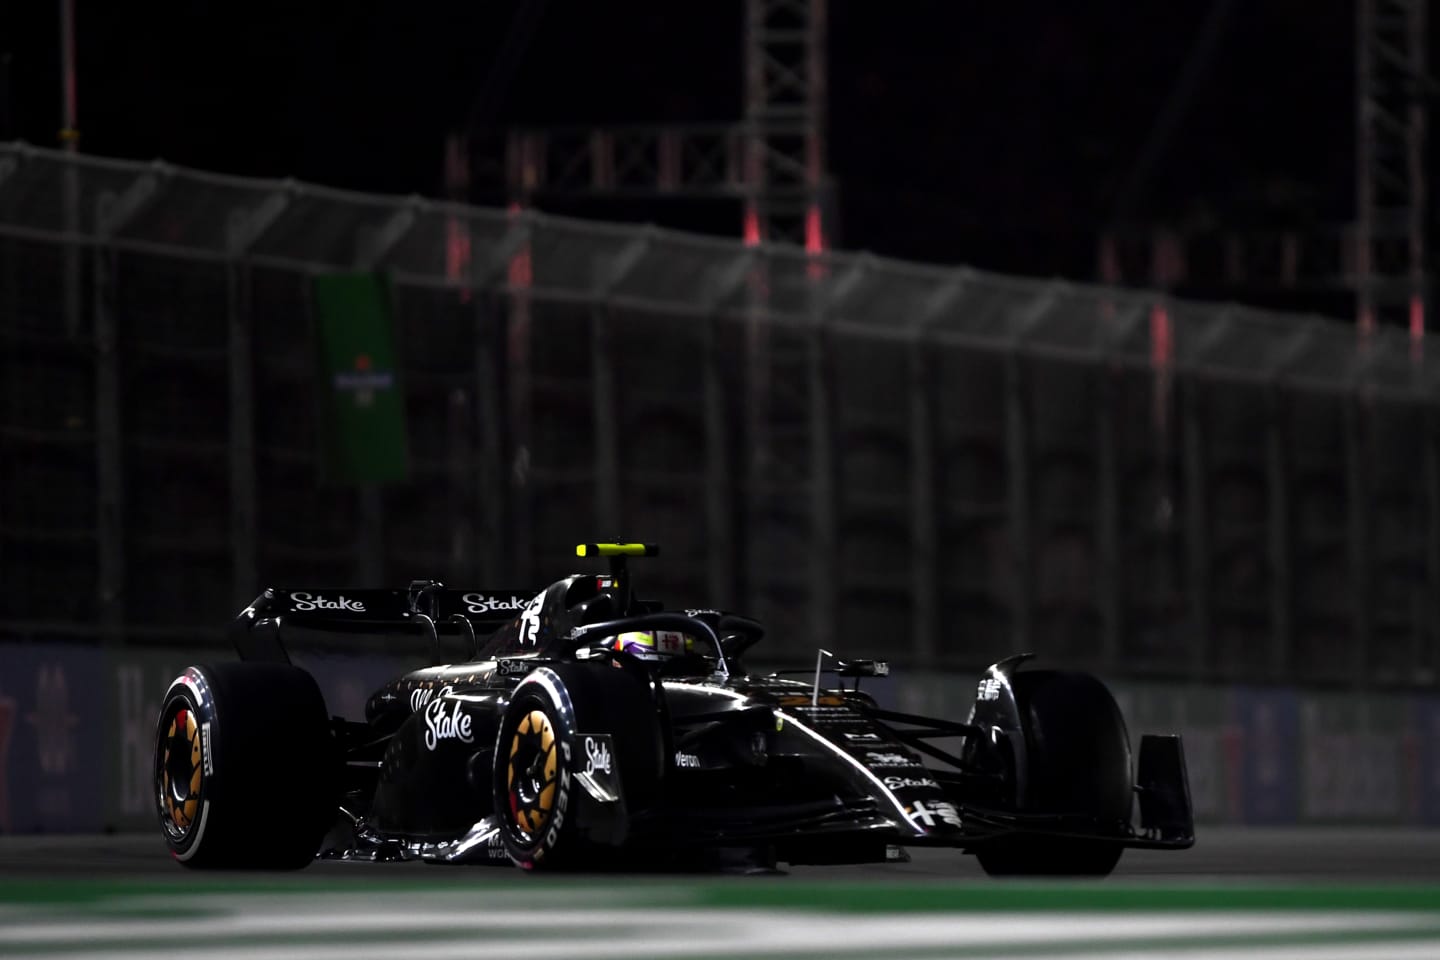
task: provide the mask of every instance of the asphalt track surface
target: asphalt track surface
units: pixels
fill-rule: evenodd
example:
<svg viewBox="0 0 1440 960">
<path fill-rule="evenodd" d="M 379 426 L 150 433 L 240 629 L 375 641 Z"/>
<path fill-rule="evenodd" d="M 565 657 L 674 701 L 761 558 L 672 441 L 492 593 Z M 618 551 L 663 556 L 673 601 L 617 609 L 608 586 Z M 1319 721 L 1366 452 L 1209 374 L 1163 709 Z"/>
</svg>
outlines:
<svg viewBox="0 0 1440 960">
<path fill-rule="evenodd" d="M 1363 883 L 1408 882 L 1440 882 L 1440 829 L 1366 828 L 1274 828 L 1201 827 L 1194 849 L 1178 852 L 1127 850 L 1114 876 L 1122 880 L 1149 878 L 1165 883 L 1204 879 Z M 189 875 L 170 860 L 157 833 L 150 835 L 0 837 L 0 877 L 8 879 L 93 877 L 117 880 Z M 911 863 L 787 868 L 784 873 L 804 879 L 862 880 L 871 884 L 892 879 L 899 882 L 978 880 L 985 878 L 974 858 L 945 850 L 911 850 Z M 346 863 L 318 861 L 294 876 L 317 876 L 333 883 L 379 878 L 395 882 L 408 875 L 432 875 L 436 871 L 463 871 L 503 882 L 513 870 L 505 866 L 441 867 L 418 863 Z"/>
<path fill-rule="evenodd" d="M 1440 959 L 1440 830 L 1203 828 L 1196 849 L 1184 852 L 1128 851 L 1115 875 L 1105 880 L 1046 882 L 987 879 L 972 858 L 946 851 L 915 851 L 910 863 L 845 867 L 799 867 L 780 875 L 528 876 L 508 866 L 441 867 L 418 863 L 318 863 L 288 874 L 187 871 L 171 862 L 158 836 L 0 837 L 0 955 L 9 960 L 132 960 L 181 952 L 192 960 L 392 960 L 514 959 L 682 960 L 941 960 L 1093 960 L 1097 958 L 1215 960 L 1430 960 Z"/>
</svg>

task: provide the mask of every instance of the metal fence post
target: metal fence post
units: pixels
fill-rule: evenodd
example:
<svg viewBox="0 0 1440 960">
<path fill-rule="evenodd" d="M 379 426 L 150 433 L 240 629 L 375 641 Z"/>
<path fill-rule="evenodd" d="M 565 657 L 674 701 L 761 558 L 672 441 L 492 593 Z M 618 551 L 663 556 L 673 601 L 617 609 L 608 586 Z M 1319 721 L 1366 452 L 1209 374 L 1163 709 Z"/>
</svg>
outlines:
<svg viewBox="0 0 1440 960">
<path fill-rule="evenodd" d="M 158 193 L 158 181 L 153 172 L 137 176 L 123 192 L 103 191 L 96 201 L 93 224 L 94 235 L 92 283 L 96 372 L 97 526 L 100 619 L 101 631 L 107 643 L 119 643 L 125 622 L 125 550 L 123 444 L 120 403 L 118 322 L 111 305 L 115 289 L 114 252 L 108 244 L 119 230 Z M 70 235 L 64 240 L 67 264 L 73 262 L 78 270 L 80 239 L 72 222 Z M 66 284 L 75 281 L 75 289 L 66 291 L 67 300 L 73 294 L 78 309 L 81 294 L 78 271 L 71 277 L 67 266 Z M 72 163 L 65 168 L 71 177 L 78 175 Z M 74 337 L 79 330 L 70 328 L 69 334 Z"/>
<path fill-rule="evenodd" d="M 935 355 L 941 348 L 929 331 L 930 325 L 954 307 L 972 274 L 967 268 L 937 289 L 913 321 L 912 338 L 909 345 L 911 506 L 910 527 L 913 627 L 917 642 L 916 654 L 920 666 L 934 666 L 939 662 L 942 647 L 940 531 L 944 513 L 939 494 L 939 366 Z"/>
<path fill-rule="evenodd" d="M 476 468 L 474 457 L 475 447 L 471 441 L 474 431 L 471 425 L 473 403 L 469 392 L 461 386 L 447 390 L 447 444 L 449 448 L 447 470 L 447 509 L 451 516 L 449 553 L 446 576 L 453 581 L 479 583 L 475 532 L 476 514 L 472 509 L 471 495 L 475 486 Z"/>
<path fill-rule="evenodd" d="M 254 595 L 258 578 L 256 450 L 254 430 L 254 368 L 250 278 L 249 268 L 240 259 L 231 259 L 226 267 L 228 330 L 229 426 L 230 493 L 231 497 L 230 525 L 232 544 L 232 600 L 241 605 Z"/>
<path fill-rule="evenodd" d="M 250 248 L 290 205 L 288 193 L 272 193 L 252 210 L 232 209 L 226 221 L 227 346 L 228 358 L 230 517 L 232 544 L 232 600 L 241 604 L 253 598 L 259 573 L 258 546 L 258 505 L 255 431 L 254 364 L 254 337 L 251 307 L 251 274 L 246 256 Z"/>
<path fill-rule="evenodd" d="M 1101 624 L 1101 653 L 1103 668 L 1116 669 L 1121 660 L 1126 614 L 1121 598 L 1122 573 L 1119 462 L 1117 431 L 1117 386 L 1119 365 L 1115 356 L 1122 352 L 1124 343 L 1145 317 L 1146 310 L 1141 300 L 1118 302 L 1108 298 L 1101 301 L 1100 318 L 1104 332 L 1097 366 L 1098 388 L 1096 479 L 1096 548 L 1098 563 L 1096 586 Z"/>
<path fill-rule="evenodd" d="M 594 528 L 596 536 L 624 536 L 619 443 L 620 411 L 616 393 L 611 309 L 608 302 L 612 292 L 641 261 L 650 247 L 655 228 L 646 226 L 640 236 L 626 244 L 606 267 L 595 287 L 591 312 L 591 362 L 593 422 L 595 433 L 595 479 Z"/>
<path fill-rule="evenodd" d="M 1425 592 L 1422 601 L 1421 633 L 1417 640 L 1416 679 L 1431 683 L 1435 682 L 1440 664 L 1440 438 L 1437 434 L 1437 410 L 1432 402 L 1424 399 L 1421 413 L 1422 423 L 1424 500 L 1426 513 Z"/>
<path fill-rule="evenodd" d="M 591 311 L 591 351 L 592 421 L 594 432 L 594 463 L 595 479 L 593 512 L 593 535 L 599 538 L 628 536 L 622 528 L 617 412 L 609 310 L 604 304 L 596 304 Z"/>
<path fill-rule="evenodd" d="M 384 510 L 382 489 L 372 482 L 358 486 L 357 499 L 359 517 L 356 544 L 356 577 L 363 588 L 381 587 L 386 581 L 385 564 Z"/>
<path fill-rule="evenodd" d="M 1212 606 L 1210 514 L 1207 482 L 1209 475 L 1206 440 L 1200 400 L 1200 383 L 1192 374 L 1179 384 L 1183 435 L 1182 455 L 1184 459 L 1187 559 L 1195 637 L 1190 646 L 1190 665 L 1193 677 L 1206 675 L 1212 650 Z"/>
<path fill-rule="evenodd" d="M 1034 500 L 1032 410 L 1030 401 L 1028 368 L 1024 355 L 1026 336 L 1052 312 L 1069 287 L 1062 281 L 1052 281 L 1036 293 L 1030 301 L 1017 309 L 1008 334 L 1009 344 L 1004 356 L 1007 481 L 1014 594 L 1014 641 L 1023 648 L 1031 643 L 1033 632 L 1035 582 L 1038 568 L 1033 523 Z"/>
<path fill-rule="evenodd" d="M 74 341 L 80 334 L 83 299 L 82 250 L 82 230 L 80 222 L 80 192 L 79 172 L 73 152 L 63 161 L 62 188 L 62 207 L 64 234 L 62 245 L 62 285 L 61 294 L 66 336 Z"/>
<path fill-rule="evenodd" d="M 105 248 L 97 246 L 94 251 L 93 289 L 96 380 L 97 532 L 98 555 L 100 631 L 107 644 L 120 644 L 125 621 L 125 578 L 123 464 L 123 444 L 121 415 L 118 324 L 111 305 L 115 280 L 109 259 L 112 255 Z M 65 241 L 68 254 L 79 258 L 78 237 L 72 236 Z"/>
<path fill-rule="evenodd" d="M 938 529 L 940 522 L 937 499 L 936 462 L 935 368 L 929 353 L 936 347 L 918 335 L 910 347 L 910 466 L 911 470 L 910 521 L 913 634 L 916 639 L 917 663 L 923 668 L 935 666 L 938 660 L 940 638 Z"/>
<path fill-rule="evenodd" d="M 1348 556 L 1351 584 L 1351 625 L 1353 645 L 1348 662 L 1351 674 L 1361 685 L 1367 685 L 1370 671 L 1365 669 L 1366 658 L 1371 654 L 1372 637 L 1370 609 L 1371 605 L 1369 472 L 1367 468 L 1365 444 L 1364 407 L 1368 400 L 1358 386 L 1344 404 L 1344 452 L 1345 456 L 1348 528 Z"/>
<path fill-rule="evenodd" d="M 1270 569 L 1270 612 L 1272 644 L 1270 666 L 1274 677 L 1286 677 L 1290 668 L 1294 641 L 1293 594 L 1294 546 L 1292 536 L 1292 508 L 1290 494 L 1292 487 L 1292 462 L 1286 442 L 1286 395 L 1278 385 L 1272 384 L 1267 388 L 1266 399 L 1267 418 L 1266 451 L 1268 552 Z"/>
<path fill-rule="evenodd" d="M 708 594 L 718 606 L 733 605 L 737 599 L 735 540 L 736 536 L 733 485 L 733 468 L 735 464 L 728 437 L 728 416 L 721 355 L 717 341 L 719 320 L 712 314 L 703 318 L 702 362 L 706 466 L 704 484 L 706 533 L 709 546 L 707 580 Z"/>
<path fill-rule="evenodd" d="M 1440 664 L 1440 438 L 1437 433 L 1437 412 L 1433 402 L 1422 400 L 1423 474 L 1426 514 L 1425 593 L 1422 599 L 1422 634 L 1417 638 L 1416 679 L 1434 684 Z"/>
<path fill-rule="evenodd" d="M 812 631 L 822 642 L 831 642 L 836 632 L 836 500 L 832 384 L 828 339 L 822 311 L 812 322 L 808 345 L 808 372 L 810 400 L 812 558 L 810 591 Z"/>
<path fill-rule="evenodd" d="M 707 539 L 710 544 L 707 581 L 710 595 L 720 607 L 735 605 L 739 599 L 737 540 L 741 536 L 735 506 L 735 486 L 739 472 L 749 468 L 732 444 L 730 395 L 725 383 L 725 359 L 721 350 L 721 304 L 738 290 L 750 275 L 755 257 L 753 250 L 745 249 L 719 274 L 703 304 L 702 359 L 706 458 L 705 494 Z M 743 420 L 748 411 L 742 409 L 737 415 Z"/>
<path fill-rule="evenodd" d="M 477 511 L 481 527 L 479 531 L 479 583 L 498 584 L 507 568 L 503 545 L 511 536 L 504 519 L 509 516 L 510 485 L 507 481 L 509 458 L 505 435 L 505 398 L 502 355 L 505 324 L 498 294 L 487 293 L 475 298 L 474 318 L 476 353 L 474 363 L 474 383 L 477 411 L 475 422 L 480 463 L 475 491 L 478 498 Z"/>
<path fill-rule="evenodd" d="M 525 241 L 508 263 L 509 310 L 506 327 L 507 381 L 509 385 L 507 409 L 511 440 L 510 489 L 509 503 L 512 511 L 510 564 L 516 578 L 525 585 L 532 581 L 535 561 L 533 532 L 534 498 L 532 483 L 532 419 L 534 388 L 531 351 L 533 318 L 530 287 L 533 280 L 532 246 L 528 235 L 536 216 L 529 211 L 518 214 L 512 229 L 520 233 Z"/>
<path fill-rule="evenodd" d="M 749 257 L 742 261 L 749 265 L 746 289 L 746 309 L 741 321 L 743 344 L 741 353 L 742 407 L 742 463 L 745 479 L 738 505 L 743 516 L 740 540 L 743 606 L 752 616 L 759 615 L 764 595 L 759 567 L 763 557 L 761 546 L 763 539 L 761 502 L 772 496 L 763 479 L 771 467 L 769 396 L 771 385 L 769 370 L 773 351 L 764 315 L 768 293 L 769 261 L 762 255 Z"/>
<path fill-rule="evenodd" d="M 1031 422 L 1024 363 L 1018 348 L 1012 346 L 1004 358 L 1006 430 L 1007 492 L 1014 591 L 1013 596 L 1013 644 L 1024 650 L 1031 642 L 1035 567 L 1032 528 L 1032 475 Z"/>
<path fill-rule="evenodd" d="M 1097 542 L 1098 566 L 1096 581 L 1102 633 L 1101 646 L 1103 666 L 1110 670 L 1119 662 L 1121 653 L 1122 611 L 1120 600 L 1120 579 L 1118 485 L 1118 462 L 1115 417 L 1116 392 L 1114 371 L 1103 365 L 1099 371 L 1097 434 Z"/>
</svg>

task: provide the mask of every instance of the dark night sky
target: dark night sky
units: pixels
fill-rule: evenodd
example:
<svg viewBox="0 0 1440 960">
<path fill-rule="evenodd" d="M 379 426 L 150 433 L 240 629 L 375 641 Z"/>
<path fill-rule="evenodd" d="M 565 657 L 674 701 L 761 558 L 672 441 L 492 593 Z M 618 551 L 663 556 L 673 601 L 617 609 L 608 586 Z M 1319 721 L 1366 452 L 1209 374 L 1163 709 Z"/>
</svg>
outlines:
<svg viewBox="0 0 1440 960">
<path fill-rule="evenodd" d="M 964 0 L 831 0 L 830 166 L 839 190 L 841 245 L 915 259 L 957 261 L 1035 273 L 1089 274 L 1095 229 L 1109 218 L 1151 128 L 1173 90 L 1213 0 L 981 3 Z M 246 174 L 284 176 L 373 191 L 439 193 L 443 133 L 466 114 L 521 5 L 515 0 L 476 2 L 230 3 L 165 0 L 144 4 L 78 1 L 81 149 Z M 1210 217 L 1233 224 L 1337 222 L 1349 217 L 1353 160 L 1353 0 L 1242 0 L 1234 5 L 1189 106 L 1134 207 L 1135 219 Z M 740 117 L 741 0 L 634 0 L 609 3 L 551 0 L 496 116 L 503 122 L 724 121 Z M 58 124 L 56 4 L 39 0 L 0 2 L 0 58 L 9 54 L 10 113 L 0 134 L 51 145 Z M 646 218 L 712 229 L 737 217 L 676 208 L 634 211 Z"/>
</svg>

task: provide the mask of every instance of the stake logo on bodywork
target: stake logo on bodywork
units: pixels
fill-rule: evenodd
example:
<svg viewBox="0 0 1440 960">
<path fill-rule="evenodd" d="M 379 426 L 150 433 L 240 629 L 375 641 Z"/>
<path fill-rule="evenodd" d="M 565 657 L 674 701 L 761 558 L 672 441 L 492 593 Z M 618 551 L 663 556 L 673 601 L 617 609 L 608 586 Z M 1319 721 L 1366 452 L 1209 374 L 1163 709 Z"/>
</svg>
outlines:
<svg viewBox="0 0 1440 960">
<path fill-rule="evenodd" d="M 584 770 L 576 774 L 576 778 L 590 795 L 596 800 L 603 803 L 613 803 L 619 800 L 619 786 L 614 759 L 612 740 L 609 735 L 585 735 L 579 737 L 585 757 Z"/>
<path fill-rule="evenodd" d="M 587 759 L 586 774 L 593 774 L 599 771 L 609 775 L 612 771 L 612 758 L 608 737 L 592 736 L 586 735 L 584 742 Z"/>
<path fill-rule="evenodd" d="M 463 704 L 459 700 L 447 702 L 443 699 L 435 699 L 424 708 L 424 721 L 426 728 L 424 739 L 427 750 L 434 751 L 441 740 L 453 739 L 466 744 L 474 743 L 471 717 L 463 711 Z M 448 687 L 442 694 L 449 692 Z"/>
<path fill-rule="evenodd" d="M 929 778 L 914 778 L 890 775 L 883 778 L 886 787 L 891 790 L 918 788 L 939 788 L 938 782 Z"/>
</svg>

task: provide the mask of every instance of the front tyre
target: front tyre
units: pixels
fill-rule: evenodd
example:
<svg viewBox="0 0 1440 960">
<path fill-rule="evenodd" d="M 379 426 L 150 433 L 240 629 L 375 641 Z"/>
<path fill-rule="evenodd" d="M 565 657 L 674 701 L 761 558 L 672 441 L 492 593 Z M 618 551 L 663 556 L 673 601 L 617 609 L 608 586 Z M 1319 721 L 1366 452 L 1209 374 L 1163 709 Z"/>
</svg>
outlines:
<svg viewBox="0 0 1440 960">
<path fill-rule="evenodd" d="M 1011 682 L 1025 736 L 1026 760 L 1026 812 L 1078 817 L 1101 831 L 1122 832 L 1131 820 L 1133 800 L 1130 746 L 1124 720 L 1110 692 L 1101 681 L 1087 674 L 1061 671 L 1037 670 L 1016 672 Z M 1019 835 L 998 840 L 975 851 L 981 866 L 989 875 L 1104 876 L 1112 873 L 1124 849 L 1116 840 Z"/>
<path fill-rule="evenodd" d="M 188 668 L 171 685 L 164 698 L 156 734 L 153 781 L 161 832 L 175 861 L 192 868 L 228 868 L 295 869 L 310 863 L 336 814 L 338 762 L 324 701 L 311 675 L 288 664 L 238 662 Z"/>
<path fill-rule="evenodd" d="M 629 812 L 652 804 L 658 791 L 663 761 L 659 728 L 654 703 L 645 685 L 629 673 L 607 666 L 563 664 L 534 671 L 517 686 L 500 724 L 495 753 L 494 780 L 495 811 L 504 848 L 513 862 L 525 869 L 572 867 L 590 864 L 605 849 L 620 846 L 626 838 Z M 604 802 L 591 794 L 579 778 L 597 773 L 597 759 L 586 748 L 603 740 L 614 754 L 604 759 L 611 784 L 618 789 L 613 799 Z"/>
</svg>

